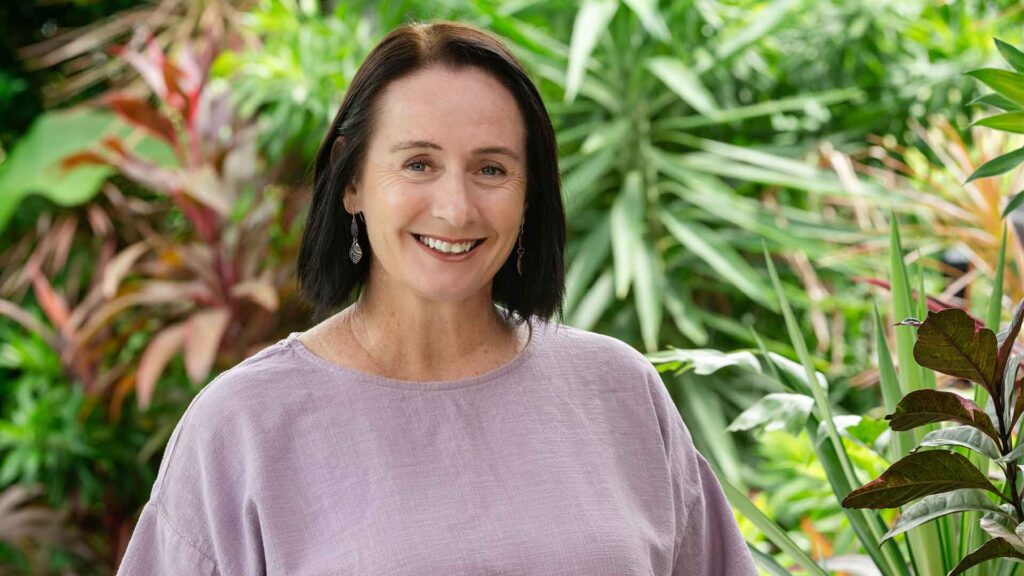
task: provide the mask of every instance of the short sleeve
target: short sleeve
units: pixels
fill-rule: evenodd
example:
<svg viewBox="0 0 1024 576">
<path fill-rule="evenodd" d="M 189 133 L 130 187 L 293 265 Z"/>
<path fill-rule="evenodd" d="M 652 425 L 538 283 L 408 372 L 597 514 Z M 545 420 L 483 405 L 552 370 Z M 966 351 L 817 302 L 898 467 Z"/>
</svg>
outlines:
<svg viewBox="0 0 1024 576">
<path fill-rule="evenodd" d="M 200 551 L 183 535 L 167 521 L 156 502 L 151 501 L 145 505 L 116 576 L 187 574 L 197 576 L 219 576 L 215 562 Z"/>
<path fill-rule="evenodd" d="M 248 490 L 248 479 L 253 476 L 249 429 L 253 426 L 236 411 L 225 381 L 230 370 L 203 388 L 193 400 L 177 424 L 168 442 L 149 501 L 144 507 L 118 571 L 118 576 L 173 576 L 186 575 L 247 576 L 265 573 L 258 509 Z"/>
<path fill-rule="evenodd" d="M 689 432 L 657 371 L 651 366 L 648 372 L 651 391 L 661 428 L 672 481 L 673 503 L 676 525 L 672 576 L 758 576 L 752 556 L 740 532 L 730 505 L 717 479 L 705 458 L 696 450 Z"/>
</svg>

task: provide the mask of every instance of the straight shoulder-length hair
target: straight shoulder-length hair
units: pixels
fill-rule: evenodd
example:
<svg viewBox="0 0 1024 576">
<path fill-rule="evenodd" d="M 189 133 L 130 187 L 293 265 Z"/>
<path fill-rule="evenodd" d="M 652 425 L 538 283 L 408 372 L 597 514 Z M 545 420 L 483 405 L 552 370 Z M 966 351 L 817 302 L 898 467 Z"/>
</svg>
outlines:
<svg viewBox="0 0 1024 576">
<path fill-rule="evenodd" d="M 513 94 L 525 123 L 527 152 L 526 212 L 522 236 L 523 253 L 522 275 L 517 274 L 515 249 L 494 277 L 491 300 L 501 307 L 504 320 L 516 326 L 532 316 L 548 319 L 562 315 L 564 280 L 565 217 L 558 166 L 556 138 L 549 116 L 538 91 L 522 66 L 501 41 L 490 34 L 471 25 L 448 21 L 406 24 L 393 30 L 371 50 L 352 80 L 315 159 L 311 201 L 297 260 L 297 276 L 301 295 L 314 306 L 318 319 L 353 300 L 366 283 L 372 251 L 364 226 L 359 226 L 359 241 L 365 256 L 355 265 L 348 257 L 353 216 L 344 209 L 343 194 L 348 184 L 359 177 L 373 129 L 378 100 L 388 83 L 434 65 L 456 70 L 474 66 L 499 80 Z"/>
</svg>

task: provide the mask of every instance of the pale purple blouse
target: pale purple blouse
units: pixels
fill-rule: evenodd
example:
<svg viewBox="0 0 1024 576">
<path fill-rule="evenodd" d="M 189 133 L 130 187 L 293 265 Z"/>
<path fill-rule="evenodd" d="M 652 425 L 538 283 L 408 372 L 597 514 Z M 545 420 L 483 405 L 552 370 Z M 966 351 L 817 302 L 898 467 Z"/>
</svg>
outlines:
<svg viewBox="0 0 1024 576">
<path fill-rule="evenodd" d="M 349 369 L 316 356 L 293 333 L 218 376 L 196 396 L 170 437 L 151 496 L 135 529 L 118 574 L 128 576 L 253 575 L 324 576 L 513 576 L 756 576 L 756 569 L 721 487 L 691 437 L 656 370 L 643 355 L 617 339 L 534 318 L 534 338 L 513 361 L 482 375 L 443 382 L 415 382 L 391 379 Z"/>
</svg>

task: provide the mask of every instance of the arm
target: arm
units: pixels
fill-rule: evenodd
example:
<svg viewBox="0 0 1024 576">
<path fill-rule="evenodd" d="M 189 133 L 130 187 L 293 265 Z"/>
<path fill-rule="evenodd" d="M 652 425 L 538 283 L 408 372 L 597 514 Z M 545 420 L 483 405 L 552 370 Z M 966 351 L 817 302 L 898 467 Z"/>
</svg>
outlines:
<svg viewBox="0 0 1024 576">
<path fill-rule="evenodd" d="M 731 508 L 716 477 L 705 458 L 695 448 L 690 434 L 656 369 L 651 366 L 648 371 L 648 380 L 662 432 L 672 483 L 673 500 L 676 522 L 675 546 L 672 576 L 756 576 L 757 572 L 750 552 L 740 532 Z"/>
<path fill-rule="evenodd" d="M 255 505 L 246 493 L 247 479 L 253 473 L 247 469 L 246 427 L 232 408 L 230 397 L 215 379 L 198 394 L 177 424 L 165 450 L 149 502 L 145 506 L 133 533 L 117 574 L 123 576 L 225 576 L 265 574 L 262 545 Z"/>
</svg>

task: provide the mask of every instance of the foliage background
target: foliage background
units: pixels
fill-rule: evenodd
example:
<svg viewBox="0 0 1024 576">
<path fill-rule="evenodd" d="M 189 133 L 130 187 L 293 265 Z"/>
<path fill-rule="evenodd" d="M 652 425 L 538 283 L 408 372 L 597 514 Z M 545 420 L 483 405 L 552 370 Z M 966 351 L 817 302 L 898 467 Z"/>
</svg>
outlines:
<svg viewBox="0 0 1024 576">
<path fill-rule="evenodd" d="M 266 344 L 308 326 L 309 310 L 296 299 L 293 262 L 308 191 L 308 164 L 360 61 L 378 39 L 399 23 L 434 18 L 461 18 L 506 37 L 540 87 L 557 129 L 569 222 L 569 279 L 564 322 L 619 338 L 652 355 L 699 446 L 723 480 L 738 488 L 815 560 L 866 558 L 799 425 L 725 429 L 736 417 L 780 385 L 765 373 L 730 365 L 712 371 L 679 356 L 674 349 L 745 352 L 796 360 L 761 253 L 764 244 L 779 270 L 782 292 L 794 305 L 816 366 L 830 382 L 827 399 L 838 415 L 861 416 L 851 451 L 864 480 L 876 476 L 886 461 L 870 419 L 882 416 L 872 308 L 889 310 L 890 227 L 894 217 L 903 222 L 903 245 L 926 293 L 978 312 L 988 307 L 1006 197 L 1022 188 L 1014 175 L 964 188 L 965 175 L 1015 142 L 968 126 L 981 110 L 968 104 L 983 91 L 964 72 L 997 61 L 993 37 L 1020 46 L 1024 8 L 1017 2 L 683 0 L 314 2 L 306 0 L 19 3 L 0 5 L 0 156 L 0 486 L 0 569 L 12 573 L 111 574 L 151 485 L 170 430 L 200 386 Z M 180 63 L 211 53 L 196 104 L 233 110 L 210 125 L 188 123 L 183 101 L 146 83 L 144 32 L 152 32 L 161 58 Z M 799 570 L 793 557 L 741 516 L 741 525 L 763 569 Z M 1005 293 L 1020 299 L 1020 239 L 1012 227 Z M 179 178 L 177 188 L 145 177 L 140 164 Z M 130 95 L 143 114 L 108 105 L 112 94 Z M 186 346 L 183 335 L 199 327 L 218 336 Z M 60 160 L 77 153 L 71 172 L 59 171 Z M 114 52 L 118 45 L 136 45 L 137 57 Z M 188 147 L 198 141 L 195 155 L 168 152 Z M 161 117 L 175 134 L 160 133 Z M 128 154 L 107 144 L 113 137 Z"/>
</svg>

